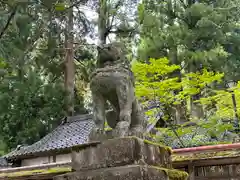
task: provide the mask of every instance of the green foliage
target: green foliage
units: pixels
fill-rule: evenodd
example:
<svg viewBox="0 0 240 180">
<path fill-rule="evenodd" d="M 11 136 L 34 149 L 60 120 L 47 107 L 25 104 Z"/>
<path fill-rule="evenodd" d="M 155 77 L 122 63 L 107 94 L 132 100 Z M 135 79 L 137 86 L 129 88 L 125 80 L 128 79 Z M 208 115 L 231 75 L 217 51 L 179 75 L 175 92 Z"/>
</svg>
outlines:
<svg viewBox="0 0 240 180">
<path fill-rule="evenodd" d="M 168 129 L 171 134 L 167 134 L 175 138 L 177 133 L 182 138 L 188 134 L 194 134 L 184 140 L 186 145 L 190 145 L 192 143 L 196 145 L 200 143 L 204 132 L 207 137 L 208 141 L 215 138 L 216 141 L 223 141 L 224 132 L 233 132 L 233 121 L 236 121 L 236 110 L 239 117 L 239 97 L 237 87 L 235 92 L 237 108 L 233 107 L 232 93 L 227 88 L 228 82 L 239 82 L 239 40 L 240 36 L 239 32 L 239 11 L 240 5 L 238 1 L 233 0 L 229 1 L 225 0 L 217 1 L 177 1 L 165 0 L 161 1 L 153 0 L 142 0 L 138 7 L 138 20 L 140 27 L 140 42 L 138 48 L 138 57 L 143 63 L 140 69 L 141 74 L 135 70 L 135 75 L 140 77 L 137 87 L 136 94 L 144 101 L 149 100 L 158 102 L 160 107 L 147 114 L 152 116 L 162 111 L 166 117 L 162 119 L 184 120 L 182 125 Z M 174 65 L 180 68 L 168 72 L 162 80 L 154 73 L 145 72 L 141 69 L 147 68 L 152 71 L 151 66 L 148 66 L 151 58 L 158 60 L 166 56 L 169 60 L 169 66 Z M 189 121 L 194 122 L 197 128 L 187 132 L 184 127 Z M 199 137 L 197 141 L 189 141 L 195 136 Z M 156 119 L 150 117 L 151 123 L 156 123 Z M 151 79 L 157 82 L 148 81 L 150 73 Z M 177 115 L 182 118 L 176 119 Z M 196 135 L 196 131 L 201 134 Z M 205 133 L 204 128 L 208 130 Z M 163 132 L 162 138 L 165 137 Z"/>
<path fill-rule="evenodd" d="M 0 3 L 0 24 L 1 26 L 0 31 L 2 35 L 0 39 L 0 98 L 1 102 L 0 107 L 0 135 L 1 139 L 0 146 L 0 151 L 6 152 L 21 144 L 32 144 L 44 136 L 50 131 L 61 123 L 60 122 L 64 115 L 64 98 L 66 94 L 63 86 L 64 82 L 64 65 L 63 61 L 65 54 L 64 43 L 66 18 L 64 14 L 68 6 L 66 1 L 60 1 L 50 0 L 52 1 L 31 2 L 27 2 L 8 1 Z M 78 38 L 74 41 L 77 43 L 82 40 L 82 36 L 86 35 L 91 29 L 82 12 L 77 11 L 75 15 L 74 23 L 80 26 L 73 32 Z M 80 93 L 75 92 L 75 113 L 87 113 L 83 107 L 83 101 Z M 79 61 L 84 59 L 76 57 Z M 13 11 L 13 17 L 9 16 Z M 72 3 L 77 3 L 73 0 Z M 6 29 L 1 28 L 6 26 Z"/>
<path fill-rule="evenodd" d="M 139 19 L 141 26 L 141 43 L 138 50 L 139 58 L 144 61 L 147 61 L 149 57 L 155 58 L 168 57 L 171 63 L 181 65 L 184 63 L 185 70 L 194 72 L 199 68 L 200 64 L 207 66 L 211 70 L 216 70 L 226 72 L 226 78 L 233 77 L 233 76 L 237 77 L 238 73 L 232 65 L 234 64 L 238 64 L 239 59 L 237 56 L 239 49 L 235 47 L 239 42 L 239 19 L 235 16 L 240 13 L 237 9 L 239 8 L 239 4 L 232 0 L 230 1 L 219 1 L 214 3 L 214 5 L 208 1 L 203 1 L 199 2 L 195 1 L 184 2 L 178 1 L 164 0 L 160 2 L 156 0 L 145 0 L 139 5 L 138 10 Z M 227 58 L 230 61 L 226 61 Z"/>
<path fill-rule="evenodd" d="M 6 145 L 2 139 L 0 139 L 0 156 L 1 156 L 5 154 L 6 146 Z"/>
<path fill-rule="evenodd" d="M 232 96 L 232 94 L 234 94 L 236 101 L 237 106 L 236 109 L 238 115 L 240 115 L 240 108 L 238 104 L 240 103 L 240 92 L 239 94 L 240 86 L 240 82 L 238 82 L 237 85 L 231 88 L 224 90 L 215 90 L 213 95 L 203 98 L 200 99 L 199 102 L 204 105 L 208 105 L 215 104 L 216 108 L 215 113 L 216 118 L 225 119 L 233 119 L 235 118 L 235 114 Z"/>
<path fill-rule="evenodd" d="M 58 120 L 63 116 L 63 112 L 60 111 L 63 107 L 63 98 L 64 92 L 62 87 L 58 83 L 50 84 L 50 82 L 42 79 L 44 76 L 38 73 L 34 72 L 29 72 L 26 78 L 23 79 L 23 81 L 19 81 L 17 76 L 11 76 L 7 82 L 7 78 L 0 84 L 1 94 L 0 98 L 1 102 L 0 109 L 0 120 L 1 124 L 0 130 L 3 138 L 9 148 L 15 147 L 19 144 L 30 144 L 34 142 L 42 137 L 54 127 L 59 123 Z M 11 83 L 11 86 L 8 85 Z"/>
<path fill-rule="evenodd" d="M 177 77 L 173 78 L 170 77 L 170 73 L 174 72 L 175 70 L 180 69 L 180 66 L 174 65 L 169 65 L 169 62 L 167 58 L 162 58 L 158 59 L 150 59 L 148 64 L 139 62 L 134 62 L 132 69 L 136 77 L 136 95 L 139 97 L 149 101 L 157 101 L 161 103 L 161 104 L 170 105 L 174 104 L 179 103 L 184 99 L 188 98 L 192 95 L 198 94 L 200 92 L 206 87 L 211 85 L 214 82 L 221 82 L 223 77 L 223 73 L 214 73 L 205 69 L 201 72 L 183 74 L 180 82 Z M 174 90 L 179 90 L 178 94 L 173 93 Z"/>
<path fill-rule="evenodd" d="M 55 4 L 55 10 L 58 11 L 64 11 L 66 8 L 67 7 L 65 3 L 59 3 Z"/>
<path fill-rule="evenodd" d="M 172 107 L 175 104 L 179 104 L 193 95 L 198 94 L 202 92 L 214 83 L 220 83 L 224 75 L 224 73 L 212 72 L 205 69 L 201 72 L 183 74 L 180 81 L 176 78 L 171 78 L 169 75 L 175 70 L 181 68 L 176 65 L 169 65 L 169 61 L 165 58 L 158 59 L 150 59 L 148 64 L 139 62 L 134 62 L 132 69 L 136 78 L 136 96 L 145 103 L 152 102 L 159 104 L 160 108 L 153 108 L 147 111 L 146 114 L 149 118 L 149 123 L 156 123 L 156 114 L 165 109 L 169 110 L 168 107 Z M 207 120 L 203 119 L 191 119 L 197 126 L 190 128 L 184 128 L 189 122 L 177 126 L 173 126 L 171 121 L 173 118 L 165 110 L 163 118 L 170 127 L 166 128 L 160 128 L 161 136 L 159 141 L 163 141 L 165 137 L 176 137 L 176 135 L 185 142 L 184 146 L 193 146 L 209 143 L 217 143 L 211 141 L 209 137 L 215 137 L 219 140 L 223 140 L 221 136 L 225 131 L 233 131 L 233 123 L 226 124 L 221 121 L 225 118 L 230 118 L 231 114 L 233 118 L 233 106 L 228 106 L 227 110 L 225 104 L 232 103 L 230 93 L 228 97 L 225 92 L 224 99 L 222 94 L 218 94 L 214 96 L 210 96 L 207 94 L 197 101 L 205 105 L 213 100 L 217 102 L 218 110 L 213 114 L 207 117 Z M 170 138 L 166 145 L 176 146 L 176 142 Z M 191 136 L 190 140 L 185 138 L 186 135 Z M 212 109 L 205 109 L 206 114 Z M 178 90 L 178 94 L 173 93 L 174 90 Z M 237 87 L 233 89 L 237 92 L 238 91 Z M 216 91 L 212 91 L 213 94 Z"/>
<path fill-rule="evenodd" d="M 165 58 L 161 59 L 157 59 L 159 60 L 151 59 L 149 60 L 151 64 L 148 64 L 137 62 L 133 64 L 133 68 L 132 69 L 136 77 L 136 95 L 139 97 L 143 97 L 148 100 L 151 100 L 156 97 L 162 102 L 168 102 L 170 103 L 174 101 L 174 98 L 172 94 L 172 91 L 176 89 L 180 89 L 181 88 L 181 84 L 177 83 L 177 78 L 167 78 L 167 75 L 177 69 L 179 69 L 179 66 L 174 65 L 170 66 L 168 64 L 168 60 Z"/>
</svg>

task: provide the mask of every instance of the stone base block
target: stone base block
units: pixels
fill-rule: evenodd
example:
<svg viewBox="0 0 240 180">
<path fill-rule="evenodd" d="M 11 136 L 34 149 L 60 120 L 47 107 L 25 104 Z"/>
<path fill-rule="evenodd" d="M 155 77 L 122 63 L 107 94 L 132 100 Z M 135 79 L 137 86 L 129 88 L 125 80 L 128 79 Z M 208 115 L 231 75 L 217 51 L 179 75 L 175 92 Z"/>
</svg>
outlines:
<svg viewBox="0 0 240 180">
<path fill-rule="evenodd" d="M 167 168 L 171 168 L 171 149 L 160 145 L 156 144 L 134 137 L 124 137 L 126 138 L 113 139 L 102 142 L 93 146 L 90 145 L 84 149 L 82 149 L 79 151 L 72 151 L 72 166 L 73 170 L 77 171 L 88 170 L 92 170 L 102 168 L 122 166 L 135 164 L 142 165 L 146 164 L 151 165 Z"/>
<path fill-rule="evenodd" d="M 188 176 L 189 175 L 185 172 L 180 171 L 176 170 L 169 170 L 167 169 L 150 166 L 132 165 L 128 165 L 128 166 L 100 169 L 89 171 L 75 172 L 62 175 L 54 177 L 54 180 L 187 180 Z"/>
</svg>

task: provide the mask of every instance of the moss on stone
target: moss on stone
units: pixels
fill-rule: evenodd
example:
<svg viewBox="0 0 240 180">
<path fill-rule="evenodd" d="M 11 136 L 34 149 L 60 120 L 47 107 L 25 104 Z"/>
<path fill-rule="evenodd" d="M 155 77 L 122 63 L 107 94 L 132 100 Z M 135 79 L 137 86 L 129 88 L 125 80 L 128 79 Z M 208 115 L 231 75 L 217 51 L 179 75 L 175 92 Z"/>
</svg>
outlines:
<svg viewBox="0 0 240 180">
<path fill-rule="evenodd" d="M 105 128 L 104 127 L 104 131 L 112 131 L 113 129 L 109 127 Z"/>
<path fill-rule="evenodd" d="M 47 174 L 64 173 L 70 172 L 73 170 L 69 167 L 59 167 L 55 168 L 43 169 L 36 170 L 20 171 L 16 172 L 12 172 L 2 173 L 0 174 L 0 178 L 5 177 L 16 177 L 29 176 L 39 174 L 44 175 L 42 174 Z"/>
<path fill-rule="evenodd" d="M 151 166 L 151 167 L 156 169 L 159 170 L 164 171 L 166 173 L 170 180 L 186 180 L 188 178 L 188 174 L 187 172 L 174 169 L 168 169 L 160 167 L 155 166 Z"/>
<path fill-rule="evenodd" d="M 170 154 L 171 155 L 173 151 L 172 150 L 170 147 L 157 143 L 147 140 L 144 140 L 143 139 L 144 143 L 153 145 L 158 146 L 167 150 Z"/>
<path fill-rule="evenodd" d="M 178 162 L 181 161 L 193 160 L 204 159 L 221 158 L 232 157 L 236 157 L 240 156 L 240 152 L 236 150 L 224 150 L 226 151 L 208 152 L 198 152 L 182 154 L 173 154 L 172 157 L 172 161 Z"/>
</svg>

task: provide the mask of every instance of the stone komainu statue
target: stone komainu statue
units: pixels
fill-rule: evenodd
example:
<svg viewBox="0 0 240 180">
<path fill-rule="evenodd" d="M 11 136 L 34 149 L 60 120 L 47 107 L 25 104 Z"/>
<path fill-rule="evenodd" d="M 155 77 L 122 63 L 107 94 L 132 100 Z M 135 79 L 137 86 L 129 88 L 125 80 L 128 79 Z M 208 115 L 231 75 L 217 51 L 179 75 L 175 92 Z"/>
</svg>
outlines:
<svg viewBox="0 0 240 180">
<path fill-rule="evenodd" d="M 126 58 L 123 45 L 117 42 L 105 45 L 99 49 L 98 67 L 93 73 L 91 77 L 90 88 L 92 93 L 93 103 L 93 116 L 96 126 L 92 133 L 95 134 L 104 133 L 105 120 L 107 120 L 108 125 L 113 129 L 113 133 L 112 131 L 114 137 L 122 137 L 132 135 L 136 136 L 141 137 L 143 133 L 144 121 L 144 117 L 141 110 L 134 93 L 134 77 L 129 64 Z M 113 110 L 106 113 L 106 101 L 110 102 L 113 108 Z"/>
</svg>

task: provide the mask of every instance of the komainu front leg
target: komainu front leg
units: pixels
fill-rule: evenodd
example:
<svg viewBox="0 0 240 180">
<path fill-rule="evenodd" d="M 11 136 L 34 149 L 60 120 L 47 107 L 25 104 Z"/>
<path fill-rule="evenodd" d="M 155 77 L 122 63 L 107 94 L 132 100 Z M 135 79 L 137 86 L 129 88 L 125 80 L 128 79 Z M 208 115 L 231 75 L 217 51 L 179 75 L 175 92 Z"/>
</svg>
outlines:
<svg viewBox="0 0 240 180">
<path fill-rule="evenodd" d="M 138 103 L 137 99 L 135 99 L 133 103 L 132 110 L 131 125 L 130 130 L 130 134 L 128 135 L 135 136 L 140 138 L 144 138 L 144 131 L 145 133 L 144 129 L 146 125 L 144 121 L 144 116 L 139 104 Z"/>
<path fill-rule="evenodd" d="M 129 130 L 131 122 L 132 104 L 133 99 L 134 95 L 133 88 L 129 83 L 121 82 L 117 88 L 117 93 L 120 110 L 119 115 L 119 121 L 117 124 L 115 129 L 114 130 L 114 136 L 117 137 L 121 137 L 128 136 L 129 134 Z"/>
<path fill-rule="evenodd" d="M 105 135 L 104 131 L 105 117 L 105 101 L 101 94 L 97 93 L 92 93 L 92 98 L 94 103 L 93 108 L 93 118 L 95 125 L 95 129 L 94 127 L 90 135 L 90 140 L 94 141 L 95 140 L 102 140 Z"/>
</svg>

